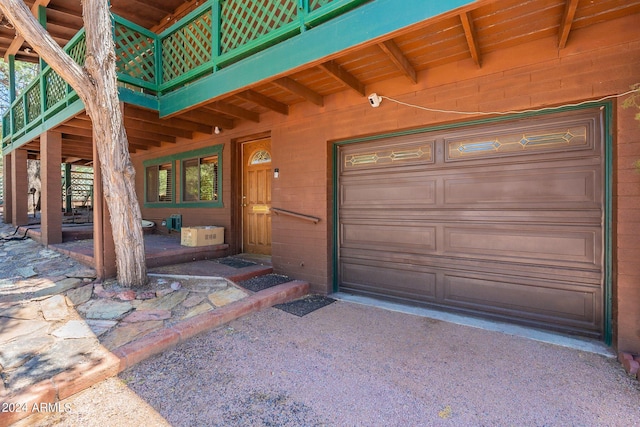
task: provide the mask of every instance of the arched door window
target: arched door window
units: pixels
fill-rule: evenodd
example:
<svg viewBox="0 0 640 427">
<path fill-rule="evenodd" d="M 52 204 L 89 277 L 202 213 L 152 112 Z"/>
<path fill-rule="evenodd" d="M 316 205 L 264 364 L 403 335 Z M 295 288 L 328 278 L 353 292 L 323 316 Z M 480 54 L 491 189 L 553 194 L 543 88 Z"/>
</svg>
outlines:
<svg viewBox="0 0 640 427">
<path fill-rule="evenodd" d="M 265 150 L 257 150 L 251 157 L 249 163 L 251 165 L 255 165 L 259 164 L 270 163 L 271 161 L 271 156 L 269 152 Z"/>
</svg>

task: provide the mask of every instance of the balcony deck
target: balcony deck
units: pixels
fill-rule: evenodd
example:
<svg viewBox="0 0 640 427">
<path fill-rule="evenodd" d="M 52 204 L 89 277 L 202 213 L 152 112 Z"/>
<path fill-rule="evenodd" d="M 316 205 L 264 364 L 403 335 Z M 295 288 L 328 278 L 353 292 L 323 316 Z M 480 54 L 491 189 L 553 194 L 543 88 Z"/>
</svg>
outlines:
<svg viewBox="0 0 640 427">
<path fill-rule="evenodd" d="M 116 65 L 123 101 L 157 111 L 163 116 L 161 107 L 163 95 L 190 84 L 199 79 L 217 72 L 247 57 L 305 32 L 349 11 L 371 0 L 293 0 L 252 2 L 208 0 L 180 20 L 160 33 L 155 33 L 117 15 L 113 15 L 113 35 L 117 60 Z M 46 66 L 36 80 L 15 100 L 2 118 L 2 151 L 10 151 L 37 137 L 42 131 L 68 120 L 84 109 L 74 90 L 53 70 Z M 84 28 L 67 43 L 64 49 L 76 63 L 84 64 L 86 53 Z M 169 105 L 168 111 L 175 113 L 175 107 Z"/>
</svg>

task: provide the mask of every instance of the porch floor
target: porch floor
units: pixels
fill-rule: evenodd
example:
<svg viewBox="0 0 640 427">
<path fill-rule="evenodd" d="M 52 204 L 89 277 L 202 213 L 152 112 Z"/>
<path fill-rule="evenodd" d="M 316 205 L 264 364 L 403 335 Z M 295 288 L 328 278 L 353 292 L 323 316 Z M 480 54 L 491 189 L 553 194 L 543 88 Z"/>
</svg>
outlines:
<svg viewBox="0 0 640 427">
<path fill-rule="evenodd" d="M 158 234 L 145 230 L 144 238 L 146 261 L 148 269 L 196 261 L 220 258 L 231 255 L 228 244 L 224 244 L 196 247 L 181 246 L 180 235 L 176 233 L 170 234 Z M 58 251 L 88 266 L 94 267 L 93 224 L 86 223 L 84 224 L 63 224 L 62 232 L 63 236 L 63 243 L 48 245 L 52 249 Z M 17 235 L 23 235 L 27 232 L 27 236 L 41 243 L 41 224 L 30 224 L 29 226 L 21 227 L 17 230 Z M 181 272 L 181 274 L 195 274 L 188 272 Z M 198 271 L 202 268 L 193 267 Z"/>
</svg>

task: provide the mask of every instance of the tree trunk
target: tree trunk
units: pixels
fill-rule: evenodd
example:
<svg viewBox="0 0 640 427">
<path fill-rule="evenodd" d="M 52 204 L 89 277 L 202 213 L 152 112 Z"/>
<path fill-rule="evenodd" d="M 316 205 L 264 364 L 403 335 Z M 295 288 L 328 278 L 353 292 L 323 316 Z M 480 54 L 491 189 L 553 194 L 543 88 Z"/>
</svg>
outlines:
<svg viewBox="0 0 640 427">
<path fill-rule="evenodd" d="M 74 88 L 84 103 L 87 113 L 92 119 L 94 140 L 102 167 L 102 178 L 105 197 L 110 214 L 115 246 L 118 281 L 122 286 L 135 287 L 143 286 L 147 280 L 143 237 L 140 210 L 135 191 L 135 171 L 130 158 L 127 139 L 118 95 L 115 51 L 112 36 L 112 24 L 108 0 L 83 0 L 83 14 L 86 32 L 87 54 L 84 69 L 75 63 L 55 42 L 35 19 L 22 0 L 1 0 L 0 8 L 22 36 L 55 71 Z"/>
<path fill-rule="evenodd" d="M 83 0 L 83 12 L 86 32 L 87 54 L 85 67 L 95 84 L 92 97 L 83 100 L 93 124 L 93 136 L 101 163 L 104 194 L 110 214 L 115 246 L 118 280 L 120 284 L 138 287 L 147 283 L 144 247 L 140 210 L 135 191 L 135 170 L 131 162 L 120 102 L 118 96 L 115 50 L 112 37 L 112 24 L 108 0 Z"/>
</svg>

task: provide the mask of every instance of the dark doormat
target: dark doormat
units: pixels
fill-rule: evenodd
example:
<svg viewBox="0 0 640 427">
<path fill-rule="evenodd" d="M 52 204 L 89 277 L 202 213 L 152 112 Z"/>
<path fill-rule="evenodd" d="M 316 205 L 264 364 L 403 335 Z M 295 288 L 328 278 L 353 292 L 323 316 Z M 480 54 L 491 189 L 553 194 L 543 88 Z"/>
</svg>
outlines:
<svg viewBox="0 0 640 427">
<path fill-rule="evenodd" d="M 238 282 L 237 284 L 242 287 L 253 292 L 257 292 L 277 285 L 291 281 L 291 279 L 287 276 L 275 274 L 268 274 L 265 275 L 254 277 L 245 281 Z"/>
<path fill-rule="evenodd" d="M 275 305 L 273 306 L 288 313 L 293 314 L 299 317 L 302 317 L 312 312 L 330 304 L 337 300 L 320 295 L 309 295 L 299 299 L 286 303 Z"/>
<path fill-rule="evenodd" d="M 237 258 L 231 257 L 224 257 L 226 258 L 221 258 L 217 260 L 217 262 L 231 267 L 234 268 L 242 268 L 256 265 L 256 263 Z"/>
</svg>

